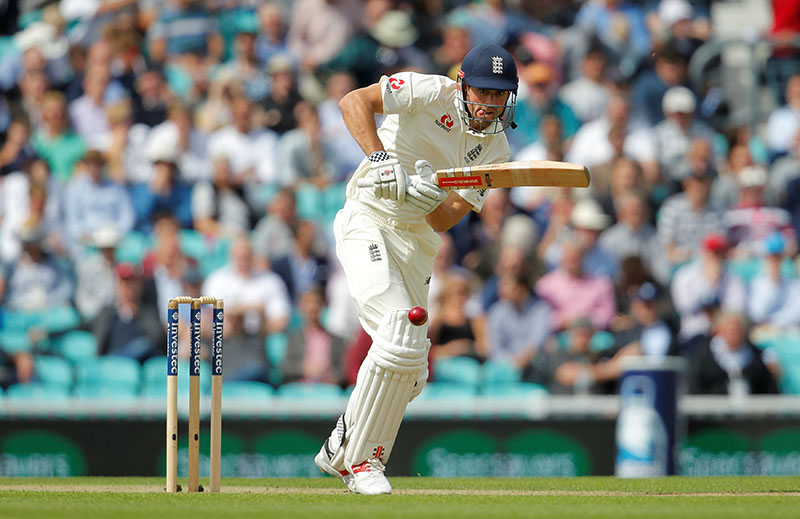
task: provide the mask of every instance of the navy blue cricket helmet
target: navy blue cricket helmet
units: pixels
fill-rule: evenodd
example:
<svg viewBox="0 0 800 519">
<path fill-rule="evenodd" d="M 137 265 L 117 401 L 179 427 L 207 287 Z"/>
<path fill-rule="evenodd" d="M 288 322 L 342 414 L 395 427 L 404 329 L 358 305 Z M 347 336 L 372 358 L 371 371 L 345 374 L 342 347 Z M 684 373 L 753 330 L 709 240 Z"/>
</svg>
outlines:
<svg viewBox="0 0 800 519">
<path fill-rule="evenodd" d="M 518 86 L 518 79 L 516 63 L 511 53 L 501 46 L 493 43 L 476 46 L 465 56 L 458 74 L 458 81 L 461 85 L 460 92 L 460 114 L 465 123 L 475 131 L 486 133 L 500 133 L 509 125 L 514 128 L 513 118 L 516 104 L 516 97 Z M 483 89 L 509 91 L 510 93 L 505 105 L 490 105 L 466 101 L 466 86 Z M 475 109 L 479 107 L 501 108 L 499 118 L 492 120 L 474 117 Z M 477 130 L 475 126 L 482 129 Z"/>
</svg>

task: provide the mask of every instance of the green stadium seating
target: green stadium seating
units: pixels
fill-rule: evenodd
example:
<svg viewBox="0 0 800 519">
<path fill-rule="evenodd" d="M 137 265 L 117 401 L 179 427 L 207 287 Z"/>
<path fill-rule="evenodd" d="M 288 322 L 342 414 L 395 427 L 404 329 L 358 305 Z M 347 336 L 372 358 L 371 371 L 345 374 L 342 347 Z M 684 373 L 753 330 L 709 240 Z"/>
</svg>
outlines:
<svg viewBox="0 0 800 519">
<path fill-rule="evenodd" d="M 61 386 L 67 390 L 71 389 L 73 382 L 73 368 L 69 361 L 61 357 L 40 355 L 34 358 L 34 367 L 37 379 L 41 383 L 50 386 Z"/>
<path fill-rule="evenodd" d="M 81 387 L 96 386 L 100 387 L 117 386 L 135 393 L 138 391 L 141 379 L 141 366 L 136 360 L 124 357 L 106 356 L 85 361 L 77 365 L 76 385 Z"/>
<path fill-rule="evenodd" d="M 132 231 L 125 234 L 117 245 L 115 252 L 115 259 L 119 262 L 123 262 L 139 264 L 153 244 L 151 236 L 140 232 Z"/>
<path fill-rule="evenodd" d="M 222 389 L 223 402 L 230 400 L 259 401 L 263 401 L 273 398 L 275 393 L 274 389 L 269 385 L 261 382 L 251 381 L 230 381 L 228 382 L 223 382 Z"/>
<path fill-rule="evenodd" d="M 6 392 L 6 399 L 10 401 L 31 401 L 50 402 L 64 400 L 68 399 L 70 389 L 58 386 L 53 386 L 37 383 L 28 383 L 26 384 L 15 384 L 9 387 Z"/>
<path fill-rule="evenodd" d="M 499 385 L 512 384 L 519 382 L 521 378 L 521 370 L 508 359 L 488 359 L 483 365 L 482 369 L 483 375 L 483 383 L 486 388 Z"/>
<path fill-rule="evenodd" d="M 96 338 L 91 332 L 83 330 L 72 330 L 51 340 L 52 344 L 52 350 L 60 355 L 76 364 L 85 362 L 96 357 L 98 348 Z"/>
<path fill-rule="evenodd" d="M 329 400 L 341 398 L 343 395 L 343 391 L 339 386 L 331 384 L 319 383 L 294 382 L 285 384 L 279 387 L 278 392 L 278 396 L 282 398 L 316 400 Z"/>
<path fill-rule="evenodd" d="M 442 383 L 452 383 L 470 386 L 476 389 L 480 386 L 482 375 L 481 365 L 477 360 L 467 357 L 458 356 L 438 359 L 434 362 L 433 373 L 433 382 Z"/>
<path fill-rule="evenodd" d="M 462 399 L 475 397 L 478 393 L 478 389 L 476 385 L 453 382 L 428 382 L 418 398 L 422 400 L 443 399 Z"/>
<path fill-rule="evenodd" d="M 518 383 L 503 384 L 486 386 L 483 391 L 484 396 L 505 397 L 526 397 L 536 395 L 543 395 L 548 393 L 547 389 L 543 386 L 535 383 L 518 382 Z"/>
<path fill-rule="evenodd" d="M 116 402 L 127 401 L 131 401 L 138 398 L 138 394 L 135 388 L 127 385 L 121 385 L 109 382 L 95 383 L 87 385 L 80 385 L 75 388 L 74 396 L 80 400 L 112 400 Z"/>
<path fill-rule="evenodd" d="M 281 367 L 285 358 L 286 352 L 288 345 L 288 335 L 284 333 L 272 333 L 267 336 L 265 342 L 266 354 L 269 365 L 269 374 L 270 382 L 274 385 L 278 385 L 282 382 L 283 378 Z"/>
</svg>

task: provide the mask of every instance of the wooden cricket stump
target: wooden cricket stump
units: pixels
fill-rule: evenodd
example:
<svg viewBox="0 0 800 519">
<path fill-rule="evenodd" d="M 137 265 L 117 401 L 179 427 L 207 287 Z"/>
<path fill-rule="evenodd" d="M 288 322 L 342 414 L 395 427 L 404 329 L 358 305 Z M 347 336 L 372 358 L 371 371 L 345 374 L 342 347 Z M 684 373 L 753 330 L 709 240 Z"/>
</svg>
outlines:
<svg viewBox="0 0 800 519">
<path fill-rule="evenodd" d="M 203 488 L 199 483 L 200 400 L 200 379 L 201 361 L 200 357 L 201 313 L 202 305 L 213 305 L 212 368 L 212 395 L 210 437 L 210 492 L 219 492 L 221 475 L 221 409 L 223 330 L 224 311 L 223 300 L 207 296 L 195 298 L 188 296 L 181 296 L 169 300 L 167 317 L 168 327 L 167 354 L 167 411 L 166 492 L 177 492 L 182 489 L 177 483 L 178 447 L 178 414 L 177 410 L 178 392 L 178 310 L 180 304 L 191 304 L 190 315 L 189 396 L 188 436 L 188 479 L 186 488 L 188 492 L 202 492 Z"/>
</svg>

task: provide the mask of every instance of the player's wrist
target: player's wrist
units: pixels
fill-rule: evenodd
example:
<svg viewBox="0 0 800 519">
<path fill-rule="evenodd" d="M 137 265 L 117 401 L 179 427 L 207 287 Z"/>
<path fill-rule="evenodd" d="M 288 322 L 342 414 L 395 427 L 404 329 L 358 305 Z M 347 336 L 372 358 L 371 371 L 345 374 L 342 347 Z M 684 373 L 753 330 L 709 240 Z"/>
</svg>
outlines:
<svg viewBox="0 0 800 519">
<path fill-rule="evenodd" d="M 376 150 L 367 156 L 368 160 L 372 163 L 376 163 L 386 161 L 391 159 L 390 155 L 386 151 L 382 150 Z"/>
</svg>

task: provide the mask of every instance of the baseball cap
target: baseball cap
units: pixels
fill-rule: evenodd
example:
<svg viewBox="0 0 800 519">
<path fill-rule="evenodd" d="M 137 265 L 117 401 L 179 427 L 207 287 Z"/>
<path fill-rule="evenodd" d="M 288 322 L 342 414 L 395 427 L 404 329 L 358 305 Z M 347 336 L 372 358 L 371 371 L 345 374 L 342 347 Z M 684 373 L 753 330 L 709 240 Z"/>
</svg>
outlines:
<svg viewBox="0 0 800 519">
<path fill-rule="evenodd" d="M 760 187 L 766 185 L 767 181 L 767 174 L 765 170 L 762 166 L 754 165 L 742 168 L 740 172 L 738 173 L 737 178 L 740 187 Z"/>
<path fill-rule="evenodd" d="M 399 10 L 390 10 L 383 15 L 377 22 L 371 32 L 371 34 L 380 44 L 390 47 L 399 48 L 406 47 L 414 43 L 418 37 L 418 32 L 412 22 L 411 17 L 407 12 Z"/>
<path fill-rule="evenodd" d="M 492 43 L 475 46 L 465 57 L 459 71 L 459 75 L 467 85 L 478 88 L 498 90 L 504 90 L 516 92 L 518 87 L 518 80 L 516 64 L 512 55 L 502 46 Z"/>
<path fill-rule="evenodd" d="M 692 17 L 692 7 L 686 0 L 662 0 L 658 7 L 658 15 L 661 20 L 666 26 L 670 27 L 676 23 L 683 20 L 690 20 Z"/>
<path fill-rule="evenodd" d="M 717 232 L 710 232 L 704 236 L 702 243 L 704 248 L 712 252 L 722 252 L 726 251 L 729 245 L 727 239 L 724 234 Z"/>
<path fill-rule="evenodd" d="M 681 86 L 676 86 L 668 89 L 664 95 L 662 102 L 662 109 L 665 114 L 672 113 L 694 113 L 696 105 L 695 95 L 688 88 Z"/>
<path fill-rule="evenodd" d="M 137 279 L 141 277 L 142 273 L 141 268 L 136 265 L 131 263 L 123 262 L 124 263 L 119 263 L 114 267 L 114 271 L 117 277 L 124 280 L 133 279 Z"/>
</svg>

